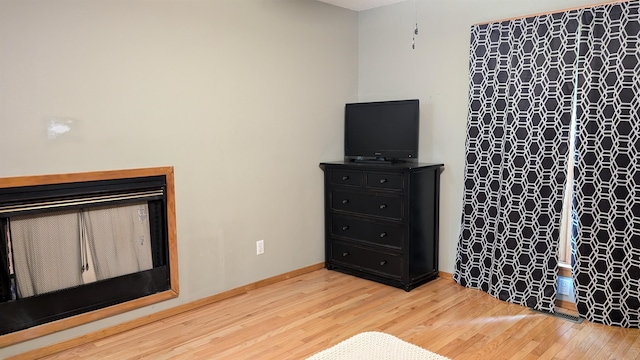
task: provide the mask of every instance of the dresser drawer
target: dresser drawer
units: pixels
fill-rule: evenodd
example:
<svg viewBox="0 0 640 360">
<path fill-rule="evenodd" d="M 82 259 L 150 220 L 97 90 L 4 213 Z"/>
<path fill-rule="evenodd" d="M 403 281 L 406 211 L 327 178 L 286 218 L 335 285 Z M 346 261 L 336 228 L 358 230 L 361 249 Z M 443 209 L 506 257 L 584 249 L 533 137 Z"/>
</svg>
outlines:
<svg viewBox="0 0 640 360">
<path fill-rule="evenodd" d="M 401 220 L 403 213 L 403 204 L 402 197 L 396 196 L 385 196 L 370 194 L 365 194 L 339 190 L 331 192 L 331 205 L 332 209 L 337 210 L 383 217 Z"/>
<path fill-rule="evenodd" d="M 403 175 L 396 173 L 366 173 L 366 186 L 370 188 L 386 189 L 393 190 L 403 190 Z"/>
<path fill-rule="evenodd" d="M 402 259 L 400 255 L 387 254 L 359 247 L 337 242 L 332 242 L 332 250 L 331 259 L 336 263 L 360 269 L 365 269 L 391 276 L 397 277 L 401 277 L 402 271 Z"/>
<path fill-rule="evenodd" d="M 341 185 L 362 186 L 363 182 L 363 175 L 362 171 L 354 170 L 348 170 L 334 169 L 330 171 L 330 181 L 332 185 Z"/>
<path fill-rule="evenodd" d="M 336 215 L 332 215 L 331 220 L 332 224 L 331 229 L 332 236 L 364 241 L 387 246 L 391 246 L 397 249 L 401 249 L 404 233 L 402 225 L 377 221 L 376 222 L 366 221 L 358 218 Z"/>
</svg>

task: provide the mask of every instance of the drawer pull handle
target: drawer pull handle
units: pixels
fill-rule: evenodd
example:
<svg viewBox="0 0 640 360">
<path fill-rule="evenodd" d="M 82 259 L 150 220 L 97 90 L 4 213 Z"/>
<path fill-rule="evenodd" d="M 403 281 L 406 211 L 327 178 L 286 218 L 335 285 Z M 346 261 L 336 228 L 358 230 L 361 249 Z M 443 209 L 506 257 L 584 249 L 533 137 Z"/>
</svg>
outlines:
<svg viewBox="0 0 640 360">
<path fill-rule="evenodd" d="M 383 178 L 379 180 L 380 184 L 384 184 L 387 183 L 388 180 L 384 178 Z"/>
<path fill-rule="evenodd" d="M 385 204 L 381 204 L 379 207 L 379 209 L 386 209 L 387 207 L 387 205 Z"/>
<path fill-rule="evenodd" d="M 342 176 L 342 181 L 346 181 L 349 180 L 349 176 Z"/>
<path fill-rule="evenodd" d="M 380 238 L 383 238 L 387 236 L 387 233 L 385 232 L 383 232 L 379 234 Z"/>
<path fill-rule="evenodd" d="M 342 202 L 342 204 L 348 204 L 349 202 L 349 200 L 347 199 L 343 199 Z"/>
<path fill-rule="evenodd" d="M 343 226 L 342 229 L 342 231 L 345 231 L 349 229 L 349 226 Z"/>
<path fill-rule="evenodd" d="M 384 260 L 380 262 L 380 265 L 383 266 L 387 264 L 387 262 L 388 261 Z"/>
<path fill-rule="evenodd" d="M 343 252 L 342 255 L 344 257 L 348 256 L 351 254 L 348 252 Z"/>
</svg>

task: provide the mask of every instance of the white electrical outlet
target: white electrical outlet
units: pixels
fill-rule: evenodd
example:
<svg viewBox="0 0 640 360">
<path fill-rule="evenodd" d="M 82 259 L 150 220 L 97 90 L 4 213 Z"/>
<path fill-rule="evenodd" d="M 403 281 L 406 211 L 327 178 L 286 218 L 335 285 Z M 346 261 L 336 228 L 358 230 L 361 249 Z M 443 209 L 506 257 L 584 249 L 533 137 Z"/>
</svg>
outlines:
<svg viewBox="0 0 640 360">
<path fill-rule="evenodd" d="M 258 240 L 256 243 L 256 251 L 257 255 L 260 255 L 264 253 L 264 240 Z"/>
<path fill-rule="evenodd" d="M 561 276 L 558 280 L 558 293 L 564 295 L 568 295 L 568 296 L 572 294 L 572 284 L 571 279 L 562 277 Z"/>
</svg>

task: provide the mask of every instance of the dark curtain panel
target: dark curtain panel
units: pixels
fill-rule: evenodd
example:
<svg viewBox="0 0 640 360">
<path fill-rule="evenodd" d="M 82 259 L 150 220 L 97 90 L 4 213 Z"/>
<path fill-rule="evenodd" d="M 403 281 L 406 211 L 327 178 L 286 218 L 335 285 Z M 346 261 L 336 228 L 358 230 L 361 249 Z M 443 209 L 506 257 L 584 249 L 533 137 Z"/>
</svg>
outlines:
<svg viewBox="0 0 640 360">
<path fill-rule="evenodd" d="M 470 92 L 462 223 L 454 279 L 463 286 L 481 289 L 500 299 L 545 311 L 554 311 L 557 274 L 557 250 L 569 141 L 578 31 L 578 11 L 572 11 L 472 27 L 470 62 Z"/>
<path fill-rule="evenodd" d="M 576 143 L 574 230 L 575 242 L 574 264 L 573 268 L 576 300 L 579 313 L 589 321 L 626 327 L 639 327 L 640 299 L 640 78 L 639 51 L 640 32 L 639 1 L 634 1 L 588 9 L 584 12 L 580 46 L 577 115 L 578 136 Z"/>
</svg>

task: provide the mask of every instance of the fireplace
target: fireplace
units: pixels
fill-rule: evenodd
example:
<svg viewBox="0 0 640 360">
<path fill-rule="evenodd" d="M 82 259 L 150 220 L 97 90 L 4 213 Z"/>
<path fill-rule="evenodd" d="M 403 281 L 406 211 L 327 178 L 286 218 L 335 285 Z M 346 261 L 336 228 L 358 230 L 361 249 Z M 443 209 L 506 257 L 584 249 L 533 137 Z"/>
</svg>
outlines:
<svg viewBox="0 0 640 360">
<path fill-rule="evenodd" d="M 175 211 L 173 185 L 173 167 L 11 178 L 0 179 L 0 347 L 174 297 L 178 295 L 177 259 L 175 236 Z"/>
</svg>

